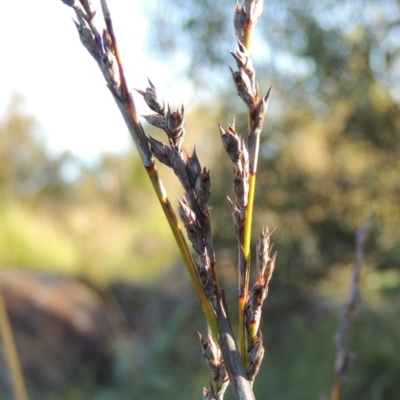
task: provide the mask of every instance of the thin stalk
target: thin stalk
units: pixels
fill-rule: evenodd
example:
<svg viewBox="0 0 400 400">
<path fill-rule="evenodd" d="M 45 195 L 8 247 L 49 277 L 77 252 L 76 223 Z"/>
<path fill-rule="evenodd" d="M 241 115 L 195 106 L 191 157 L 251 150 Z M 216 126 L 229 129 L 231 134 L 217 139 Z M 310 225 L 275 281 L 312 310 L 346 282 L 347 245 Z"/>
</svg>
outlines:
<svg viewBox="0 0 400 400">
<path fill-rule="evenodd" d="M 178 246 L 192 282 L 198 296 L 214 338 L 218 338 L 218 326 L 216 316 L 212 307 L 199 281 L 193 259 L 188 248 L 187 243 L 180 227 L 176 216 L 172 208 L 162 183 L 159 177 L 155 163 L 150 167 L 145 167 L 157 196 Z"/>
<path fill-rule="evenodd" d="M 118 66 L 120 74 L 121 80 L 122 91 L 127 94 L 127 102 L 129 113 L 143 135 L 145 135 L 143 128 L 140 122 L 139 117 L 137 113 L 135 104 L 133 99 L 132 94 L 128 88 L 126 77 L 124 73 L 123 66 L 115 34 L 113 27 L 111 16 L 108 5 L 106 0 L 101 0 L 101 4 L 102 8 L 107 29 L 110 35 L 112 43 L 113 43 L 114 51 Z"/>
<path fill-rule="evenodd" d="M 196 269 L 185 239 L 179 225 L 178 221 L 169 201 L 163 185 L 160 179 L 153 159 L 151 159 L 151 165 L 148 165 L 148 158 L 143 156 L 143 151 L 135 140 L 135 143 L 154 189 L 178 246 L 199 299 L 207 319 L 208 323 L 213 334 L 217 339 L 218 335 L 218 326 L 216 316 L 198 280 Z M 138 115 L 136 109 L 132 94 L 128 87 L 114 31 L 110 12 L 106 0 L 100 0 L 107 29 L 110 35 L 116 60 L 118 65 L 120 75 L 122 92 L 126 94 L 126 102 L 127 110 L 141 136 L 146 137 Z"/>
<path fill-rule="evenodd" d="M 331 400 L 340 400 L 341 398 L 342 383 L 341 378 L 340 376 L 335 376 L 333 390 L 331 396 Z"/>
<path fill-rule="evenodd" d="M 14 395 L 16 400 L 28 400 L 28 397 L 20 364 L 12 330 L 2 293 L 0 289 L 0 336 L 4 351 L 6 361 L 12 380 L 12 384 Z"/>
<path fill-rule="evenodd" d="M 249 297 L 250 266 L 251 258 L 250 247 L 251 237 L 251 233 L 253 210 L 255 187 L 255 174 L 250 172 L 249 177 L 249 186 L 248 203 L 246 213 L 246 218 L 244 222 L 243 252 L 245 259 L 245 266 L 243 286 L 241 289 L 239 296 L 239 345 L 240 352 L 244 366 L 247 367 L 247 346 L 246 323 L 245 319 L 246 307 Z"/>
<path fill-rule="evenodd" d="M 219 341 L 221 350 L 225 363 L 228 374 L 235 396 L 237 400 L 255 400 L 255 398 L 251 385 L 249 381 L 239 354 L 229 318 L 224 292 L 222 290 L 218 310 L 218 318 L 220 330 L 220 334 Z"/>
<path fill-rule="evenodd" d="M 365 223 L 357 229 L 356 238 L 356 257 L 353 268 L 353 272 L 350 287 L 349 299 L 342 311 L 341 322 L 336 335 L 337 354 L 336 356 L 335 375 L 333 387 L 331 395 L 331 400 L 340 400 L 343 386 L 347 379 L 349 368 L 353 357 L 350 351 L 348 344 L 349 338 L 353 324 L 354 313 L 360 297 L 360 289 L 359 285 L 360 277 L 364 256 L 364 246 L 371 226 L 374 213 L 371 213 Z"/>
<path fill-rule="evenodd" d="M 243 244 L 246 261 L 249 259 L 250 255 L 251 233 L 254 204 L 255 189 L 256 175 L 256 171 L 249 171 L 249 188 L 247 209 L 245 222 L 244 223 L 244 237 Z M 245 289 L 248 294 L 249 276 L 250 262 L 246 265 L 245 284 Z M 258 148 L 256 154 L 258 157 Z"/>
<path fill-rule="evenodd" d="M 249 189 L 248 200 L 246 208 L 246 217 L 244 221 L 243 236 L 243 251 L 245 259 L 244 287 L 243 287 L 239 296 L 239 348 L 243 364 L 246 369 L 247 363 L 247 341 L 245 315 L 245 309 L 248 301 L 249 291 L 250 267 L 250 251 L 251 235 L 253 211 L 255 187 L 256 175 L 256 171 L 249 170 Z M 245 26 L 245 48 L 250 52 L 253 25 L 250 19 Z M 250 111 L 248 111 L 248 118 L 249 132 L 251 131 L 254 121 L 251 115 Z M 256 161 L 258 159 L 258 145 L 257 147 L 257 151 L 254 155 Z M 252 165 L 256 165 L 256 162 Z"/>
</svg>

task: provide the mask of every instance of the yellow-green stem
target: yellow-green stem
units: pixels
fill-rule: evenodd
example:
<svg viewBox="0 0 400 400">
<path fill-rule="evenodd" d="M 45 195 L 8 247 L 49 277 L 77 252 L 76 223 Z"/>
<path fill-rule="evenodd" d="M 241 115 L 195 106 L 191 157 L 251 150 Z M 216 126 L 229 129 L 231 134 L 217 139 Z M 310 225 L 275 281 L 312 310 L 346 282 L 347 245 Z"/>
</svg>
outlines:
<svg viewBox="0 0 400 400">
<path fill-rule="evenodd" d="M 191 256 L 184 236 L 180 228 L 175 214 L 168 199 L 154 163 L 149 166 L 143 159 L 142 160 L 171 229 L 177 243 L 195 289 L 206 316 L 208 323 L 213 334 L 216 339 L 218 338 L 218 326 L 216 316 L 213 309 L 198 280 L 195 266 Z M 101 3 L 107 29 L 111 39 L 120 74 L 121 84 L 121 90 L 126 96 L 124 104 L 140 133 L 140 136 L 145 136 L 145 134 L 139 118 L 133 98 L 128 86 L 117 42 L 109 9 L 107 4 L 107 0 L 101 0 Z M 135 140 L 135 144 L 141 157 L 142 157 L 142 152 L 139 145 Z"/>
<path fill-rule="evenodd" d="M 340 377 L 338 373 L 337 376 L 335 378 L 333 390 L 331 396 L 331 400 L 340 400 L 341 396 L 341 386 Z"/>
<path fill-rule="evenodd" d="M 249 257 L 250 253 L 251 232 L 253 213 L 253 208 L 255 191 L 256 173 L 254 172 L 250 172 L 249 181 L 249 187 L 248 200 L 246 218 L 244 224 L 244 237 L 243 244 L 244 252 L 246 259 Z M 249 280 L 249 276 L 248 272 L 245 276 L 245 286 L 248 285 Z"/>
<path fill-rule="evenodd" d="M 0 336 L 4 351 L 7 366 L 12 379 L 12 383 L 14 394 L 16 400 L 28 400 L 28 397 L 19 360 L 10 322 L 1 290 L 0 291 Z"/>
<path fill-rule="evenodd" d="M 168 199 L 158 175 L 155 164 L 153 166 L 146 168 L 150 179 L 169 224 L 186 266 L 193 285 L 199 298 L 201 304 L 207 319 L 208 323 L 213 334 L 216 339 L 218 338 L 218 326 L 216 316 L 210 303 L 203 289 L 198 280 L 196 269 L 185 239 L 174 212 Z"/>
<path fill-rule="evenodd" d="M 149 167 L 145 166 L 147 172 L 170 227 L 180 251 L 193 285 L 198 296 L 206 317 L 208 323 L 213 334 L 216 339 L 218 338 L 218 326 L 216 316 L 210 303 L 203 289 L 198 280 L 196 269 L 185 239 L 179 225 L 178 221 L 169 201 L 166 193 L 158 174 L 155 164 L 154 163 Z M 128 109 L 135 123 L 144 136 L 144 132 L 138 116 L 132 96 L 132 95 L 128 90 Z"/>
<path fill-rule="evenodd" d="M 250 171 L 249 182 L 249 189 L 248 200 L 246 208 L 246 217 L 244 222 L 243 235 L 243 247 L 246 267 L 245 271 L 243 292 L 239 296 L 239 347 L 242 360 L 244 367 L 247 368 L 247 339 L 246 332 L 245 309 L 248 300 L 250 269 L 250 253 L 251 233 L 252 225 L 253 209 L 255 186 L 255 177 L 256 179 L 255 171 Z M 245 47 L 250 52 L 252 33 L 252 22 L 248 21 L 245 28 Z M 252 127 L 252 121 L 250 116 L 250 112 L 248 112 L 249 130 L 250 131 Z M 255 157 L 259 156 L 256 153 Z"/>
<path fill-rule="evenodd" d="M 181 230 L 175 214 L 168 199 L 154 163 L 149 167 L 145 166 L 147 172 L 161 206 L 167 219 L 188 271 L 193 285 L 195 289 L 207 319 L 208 323 L 213 334 L 216 339 L 218 338 L 218 326 L 215 313 L 198 280 L 196 270 L 185 239 Z M 132 95 L 128 88 L 119 54 L 114 35 L 112 34 L 116 56 L 120 70 L 122 87 L 127 96 L 127 108 L 133 120 L 143 136 L 145 135 L 144 131 L 139 118 Z M 108 26 L 111 32 L 113 32 L 110 18 Z"/>
</svg>

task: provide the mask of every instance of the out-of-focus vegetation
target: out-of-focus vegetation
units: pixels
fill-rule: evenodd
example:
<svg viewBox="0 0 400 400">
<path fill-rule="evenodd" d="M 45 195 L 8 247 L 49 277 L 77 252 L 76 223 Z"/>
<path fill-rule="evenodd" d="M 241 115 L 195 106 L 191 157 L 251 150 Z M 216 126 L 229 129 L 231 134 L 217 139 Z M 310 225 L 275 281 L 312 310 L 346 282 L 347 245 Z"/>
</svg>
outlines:
<svg viewBox="0 0 400 400">
<path fill-rule="evenodd" d="M 400 45 L 396 39 L 400 29 L 400 12 L 398 4 L 390 0 L 380 2 L 379 7 L 372 1 L 344 1 L 339 3 L 330 0 L 306 5 L 298 1 L 268 2 L 256 30 L 258 34 L 253 47 L 253 57 L 257 66 L 259 80 L 265 87 L 273 85 L 273 93 L 266 130 L 262 138 L 262 155 L 257 189 L 258 221 L 280 227 L 275 239 L 281 264 L 286 266 L 277 270 L 280 278 L 288 283 L 313 280 L 326 276 L 332 266 L 347 265 L 353 258 L 355 229 L 373 209 L 377 212 L 374 231 L 369 244 L 367 263 L 377 269 L 399 271 L 400 256 L 397 239 L 400 233 L 400 208 L 398 202 L 400 187 L 399 171 L 400 131 L 400 78 L 398 66 L 400 61 Z M 232 85 L 225 85 L 229 75 L 227 49 L 233 49 L 235 45 L 231 30 L 227 28 L 231 18 L 229 2 L 195 1 L 189 6 L 185 1 L 175 0 L 173 5 L 164 3 L 154 10 L 154 45 L 163 56 L 189 52 L 192 58 L 186 73 L 203 88 L 219 90 L 213 99 L 220 107 L 222 123 L 230 121 L 238 109 Z M 216 234 L 226 244 L 233 236 L 229 225 L 224 222 L 229 213 L 223 200 L 230 185 L 228 166 L 222 175 L 214 170 L 214 194 L 218 199 L 213 209 L 217 221 Z M 238 132 L 246 132 L 246 119 L 239 114 L 235 121 L 243 126 Z M 164 17 L 161 7 L 169 7 L 168 19 Z M 192 47 L 185 45 L 190 39 Z"/>
<path fill-rule="evenodd" d="M 39 123 L 24 112 L 24 99 L 19 95 L 15 95 L 0 124 L 1 152 L 0 183 L 0 264 L 27 268 L 54 269 L 84 277 L 98 284 L 102 284 L 122 275 L 129 280 L 136 279 L 147 280 L 175 258 L 175 250 L 172 239 L 168 234 L 168 227 L 159 223 L 162 213 L 156 206 L 141 167 L 132 153 L 119 156 L 105 153 L 98 164 L 91 167 L 85 166 L 82 161 L 67 153 L 57 156 L 50 156 L 46 151 L 45 144 L 40 136 Z"/>
<path fill-rule="evenodd" d="M 261 225 L 278 226 L 274 239 L 279 258 L 265 309 L 264 324 L 266 357 L 254 390 L 258 399 L 314 399 L 331 388 L 335 356 L 334 335 L 338 322 L 338 306 L 345 302 L 354 252 L 356 229 L 373 210 L 377 214 L 365 250 L 365 267 L 361 283 L 363 305 L 357 316 L 351 346 L 356 354 L 343 399 L 372 400 L 394 400 L 400 398 L 400 363 L 397 356 L 400 345 L 400 327 L 397 316 L 400 309 L 400 140 L 400 8 L 396 1 L 351 0 L 339 2 L 328 0 L 310 3 L 291 0 L 267 2 L 252 52 L 263 88 L 273 85 L 266 131 L 262 136 L 260 165 L 256 191 L 256 212 L 253 238 L 257 238 Z M 123 155 L 104 154 L 98 164 L 88 167 L 68 153 L 58 157 L 48 156 L 36 121 L 24 112 L 23 99 L 15 96 L 0 125 L 0 265 L 57 270 L 78 276 L 113 293 L 126 316 L 131 333 L 116 331 L 113 382 L 108 388 L 100 387 L 94 377 L 54 395 L 50 388 L 37 398 L 64 399 L 198 399 L 209 378 L 197 341 L 196 330 L 205 331 L 205 324 L 183 269 L 175 266 L 177 253 L 166 223 L 134 152 Z M 232 171 L 219 139 L 217 121 L 224 125 L 236 115 L 237 131 L 245 134 L 247 128 L 227 65 L 234 64 L 226 50 L 236 47 L 231 33 L 232 1 L 158 1 L 149 18 L 155 40 L 150 47 L 167 59 L 179 58 L 182 52 L 188 57 L 187 75 L 197 86 L 193 107 L 186 103 L 188 148 L 195 144 L 201 163 L 211 170 L 212 186 L 211 203 L 220 273 L 225 286 L 235 292 L 235 236 L 225 195 L 232 193 Z M 173 177 L 161 167 L 161 174 L 171 197 L 177 194 Z M 109 284 L 120 280 L 136 284 L 121 291 Z M 146 281 L 145 289 L 137 288 Z"/>
</svg>

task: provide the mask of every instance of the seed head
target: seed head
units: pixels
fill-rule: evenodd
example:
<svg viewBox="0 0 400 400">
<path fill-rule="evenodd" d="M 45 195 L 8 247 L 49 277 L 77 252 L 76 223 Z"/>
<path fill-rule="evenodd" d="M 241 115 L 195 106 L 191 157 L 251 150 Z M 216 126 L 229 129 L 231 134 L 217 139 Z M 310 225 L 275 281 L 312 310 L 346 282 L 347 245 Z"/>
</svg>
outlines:
<svg viewBox="0 0 400 400">
<path fill-rule="evenodd" d="M 250 110 L 254 110 L 257 91 L 253 87 L 253 85 L 249 77 L 245 72 L 243 68 L 239 68 L 239 71 L 235 71 L 235 72 L 231 69 L 232 76 L 239 96 Z"/>
<path fill-rule="evenodd" d="M 235 125 L 235 119 L 232 124 L 228 126 L 227 130 L 224 129 L 219 125 L 221 136 L 222 141 L 228 155 L 235 166 L 239 164 L 239 160 L 241 155 L 241 140 L 240 136 L 236 132 L 234 127 Z"/>
<path fill-rule="evenodd" d="M 184 122 L 184 107 L 182 103 L 175 112 L 171 112 L 169 105 L 168 106 L 166 115 L 165 120 L 165 131 L 167 134 L 170 141 L 171 146 L 175 148 L 179 153 L 182 149 L 184 136 L 185 135 Z"/>
<path fill-rule="evenodd" d="M 263 5 L 264 1 L 262 0 L 245 0 L 243 8 L 244 8 L 247 16 L 248 20 L 250 20 L 253 26 L 256 24 L 261 16 L 263 9 Z"/>
<path fill-rule="evenodd" d="M 236 62 L 238 68 L 242 68 L 252 81 L 254 79 L 252 79 L 255 75 L 255 71 L 251 57 L 249 53 L 246 48 L 239 39 L 237 37 L 238 47 L 240 47 L 233 52 L 231 50 L 230 53 L 234 58 Z"/>
<path fill-rule="evenodd" d="M 260 368 L 264 354 L 264 348 L 262 342 L 263 337 L 260 331 L 259 331 L 258 335 L 254 341 L 250 344 L 248 352 L 248 356 L 249 364 L 246 372 L 249 380 L 253 382 Z"/>
<path fill-rule="evenodd" d="M 168 166 L 171 167 L 172 165 L 170 161 L 171 156 L 167 154 L 173 151 L 170 149 L 161 142 L 151 137 L 149 137 L 149 141 L 150 147 L 152 153 L 159 161 Z"/>
<path fill-rule="evenodd" d="M 192 156 L 188 158 L 187 162 L 186 163 L 186 168 L 192 187 L 194 187 L 198 176 L 200 175 L 201 171 L 201 166 L 195 150 L 194 149 Z"/>
<path fill-rule="evenodd" d="M 157 113 L 158 114 L 164 116 L 166 109 L 164 101 L 158 95 L 156 88 L 150 80 L 149 78 L 148 80 L 150 87 L 146 88 L 145 92 L 139 89 L 135 89 L 136 91 L 142 95 L 146 103 L 149 107 L 151 109 Z"/>
<path fill-rule="evenodd" d="M 160 129 L 163 129 L 164 131 L 165 125 L 165 117 L 162 116 L 158 114 L 154 114 L 150 115 L 143 115 L 143 116 L 149 124 L 150 124 Z"/>
<path fill-rule="evenodd" d="M 210 213 L 207 205 L 210 194 L 210 188 L 211 184 L 210 177 L 210 172 L 204 168 L 201 174 L 197 177 L 195 185 L 195 192 L 197 201 L 200 209 L 204 216 L 208 216 L 206 215 Z"/>
</svg>

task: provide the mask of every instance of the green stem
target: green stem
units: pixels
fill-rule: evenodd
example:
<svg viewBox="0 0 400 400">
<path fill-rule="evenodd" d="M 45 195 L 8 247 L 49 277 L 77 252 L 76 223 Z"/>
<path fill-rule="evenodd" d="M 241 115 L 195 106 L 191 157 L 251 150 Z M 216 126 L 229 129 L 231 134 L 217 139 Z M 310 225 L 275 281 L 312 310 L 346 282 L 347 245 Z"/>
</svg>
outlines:
<svg viewBox="0 0 400 400">
<path fill-rule="evenodd" d="M 155 163 L 150 167 L 145 167 L 160 203 L 171 229 L 184 261 L 193 285 L 198 296 L 207 319 L 207 321 L 213 334 L 216 339 L 218 338 L 218 326 L 216 316 L 214 311 L 198 279 L 196 269 L 185 239 L 175 214 L 169 201 L 164 188 L 158 174 Z"/>
<path fill-rule="evenodd" d="M 250 251 L 253 211 L 255 187 L 256 175 L 256 171 L 250 171 L 249 182 L 249 189 L 248 200 L 246 208 L 246 217 L 244 221 L 243 234 L 243 249 L 245 260 L 245 269 L 243 285 L 239 298 L 239 347 L 242 360 L 244 366 L 247 367 L 247 341 L 246 330 L 245 309 L 248 301 L 249 291 L 250 265 L 250 259 L 251 255 Z M 252 30 L 253 26 L 251 21 L 248 22 L 245 28 L 245 47 L 250 52 L 251 41 L 252 37 Z M 254 122 L 251 117 L 250 112 L 248 112 L 248 118 L 249 132 L 251 129 Z M 254 155 L 255 159 L 259 156 L 257 151 Z M 256 162 L 251 164 L 256 165 Z"/>
<path fill-rule="evenodd" d="M 198 279 L 196 269 L 185 239 L 179 225 L 178 221 L 170 203 L 162 183 L 158 175 L 157 169 L 152 157 L 147 154 L 150 150 L 141 146 L 134 140 L 136 146 L 140 155 L 149 177 L 176 241 L 199 299 L 214 337 L 218 339 L 218 327 L 216 315 Z M 128 87 L 114 31 L 111 17 L 106 0 L 101 0 L 105 21 L 113 44 L 115 55 L 118 65 L 120 74 L 122 91 L 125 93 L 125 108 L 134 123 L 133 125 L 127 121 L 128 128 L 133 129 L 135 131 L 132 137 L 146 138 L 146 136 L 137 113 L 134 101 L 131 93 Z"/>
</svg>

